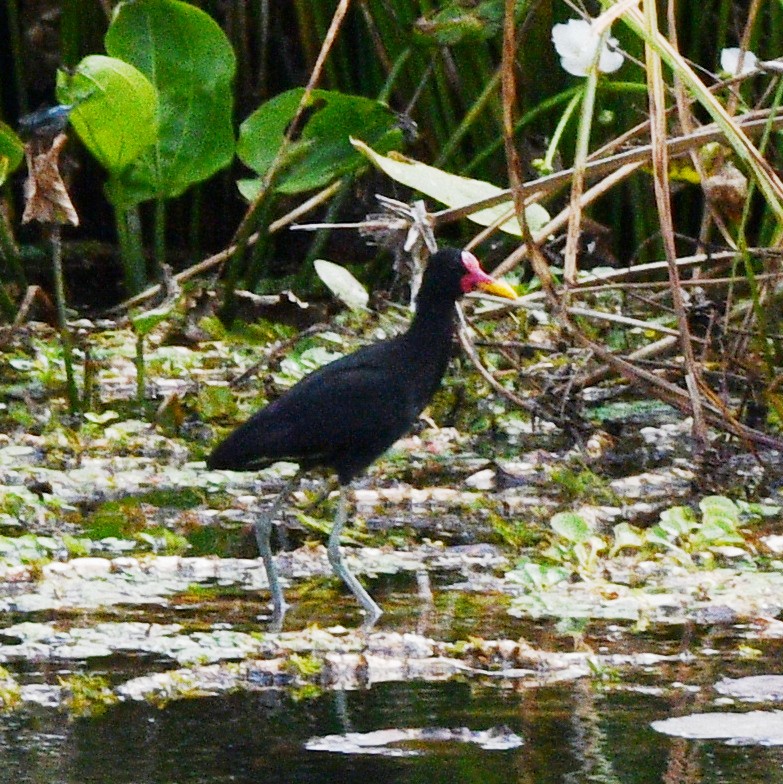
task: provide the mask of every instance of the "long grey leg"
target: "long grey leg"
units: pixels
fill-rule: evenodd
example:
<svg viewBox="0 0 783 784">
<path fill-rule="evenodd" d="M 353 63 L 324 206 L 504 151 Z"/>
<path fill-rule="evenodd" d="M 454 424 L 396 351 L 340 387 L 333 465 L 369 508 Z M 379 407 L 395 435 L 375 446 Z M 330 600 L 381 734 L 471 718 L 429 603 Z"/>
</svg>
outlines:
<svg viewBox="0 0 783 784">
<path fill-rule="evenodd" d="M 279 631 L 281 627 L 288 606 L 285 600 L 272 554 L 270 541 L 273 522 L 283 503 L 299 478 L 300 474 L 298 471 L 292 478 L 288 480 L 273 502 L 271 506 L 255 523 L 254 530 L 259 552 L 263 562 L 267 576 L 273 607 L 273 612 L 270 627 L 272 631 Z"/>
<path fill-rule="evenodd" d="M 350 572 L 344 563 L 340 550 L 340 535 L 347 521 L 346 488 L 341 485 L 339 489 L 338 509 L 329 538 L 327 550 L 329 561 L 335 574 L 339 576 L 352 592 L 366 613 L 364 628 L 371 628 L 382 614 L 381 608 L 371 597 L 355 576 Z"/>
</svg>

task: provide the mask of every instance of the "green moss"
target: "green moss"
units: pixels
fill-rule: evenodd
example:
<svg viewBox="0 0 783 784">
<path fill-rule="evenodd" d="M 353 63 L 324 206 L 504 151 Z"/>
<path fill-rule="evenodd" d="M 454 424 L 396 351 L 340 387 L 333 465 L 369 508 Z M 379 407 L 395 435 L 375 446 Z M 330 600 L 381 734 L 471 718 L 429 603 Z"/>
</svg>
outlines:
<svg viewBox="0 0 783 784">
<path fill-rule="evenodd" d="M 14 710 L 21 702 L 21 687 L 10 671 L 0 665 L 0 710 L 5 711 Z"/>
<path fill-rule="evenodd" d="M 15 424 L 21 426 L 27 430 L 33 430 L 38 423 L 36 418 L 28 405 L 20 402 L 9 404 L 6 414 L 6 417 Z"/>
<path fill-rule="evenodd" d="M 519 549 L 536 545 L 542 538 L 540 531 L 534 528 L 526 521 L 508 519 L 497 513 L 490 511 L 489 522 L 493 531 L 501 540 L 503 544 Z"/>
<path fill-rule="evenodd" d="M 586 467 L 576 471 L 570 468 L 559 468 L 552 471 L 550 477 L 552 481 L 560 487 L 562 494 L 566 500 L 577 500 L 581 502 L 618 505 L 619 501 L 615 493 L 610 489 L 608 481 Z"/>
<path fill-rule="evenodd" d="M 200 320 L 198 325 L 204 332 L 208 334 L 211 339 L 218 341 L 222 340 L 226 337 L 227 331 L 225 326 L 221 320 L 215 316 L 206 316 Z"/>
<path fill-rule="evenodd" d="M 189 509 L 196 508 L 204 504 L 206 499 L 206 493 L 202 490 L 198 488 L 179 488 L 175 489 L 167 489 L 153 490 L 136 497 L 137 503 L 146 503 L 157 507 L 161 507 L 184 510 Z"/>
<path fill-rule="evenodd" d="M 304 679 L 310 679 L 320 674 L 323 669 L 323 661 L 313 656 L 301 655 L 293 652 L 285 664 L 285 670 L 290 673 Z"/>
<path fill-rule="evenodd" d="M 226 344 L 236 343 L 244 347 L 251 345 L 266 345 L 277 340 L 290 338 L 296 334 L 296 330 L 291 326 L 264 320 L 260 320 L 251 324 L 236 320 L 228 332 L 216 319 L 203 319 L 200 323 L 203 328 L 217 338 L 222 339 Z M 276 288 L 274 293 L 278 293 L 280 289 Z"/>
<path fill-rule="evenodd" d="M 312 700 L 320 698 L 324 692 L 323 688 L 315 684 L 306 684 L 302 686 L 294 688 L 290 691 L 290 697 L 295 702 L 299 702 L 307 700 Z"/>
<path fill-rule="evenodd" d="M 189 555 L 196 556 L 217 555 L 223 557 L 255 557 L 257 553 L 254 542 L 252 545 L 244 526 L 238 524 L 230 527 L 224 526 L 208 526 L 194 527 L 186 532 L 187 539 L 190 545 Z"/>
<path fill-rule="evenodd" d="M 98 540 L 110 537 L 114 538 L 134 540 L 154 551 L 163 554 L 181 554 L 191 547 L 185 536 L 161 526 L 149 526 L 145 511 L 141 507 L 143 496 L 115 501 L 106 502 L 88 516 L 84 524 L 84 532 L 90 539 Z"/>
<path fill-rule="evenodd" d="M 66 677 L 58 679 L 65 692 L 65 704 L 73 716 L 80 717 L 100 716 L 111 706 L 118 702 L 118 698 L 111 688 L 107 679 L 103 676 L 83 673 L 74 673 Z"/>
<path fill-rule="evenodd" d="M 186 591 L 176 594 L 172 599 L 172 604 L 180 604 L 210 602 L 214 602 L 228 598 L 237 598 L 246 599 L 248 595 L 246 590 L 237 586 L 217 585 L 211 584 L 193 583 L 188 586 Z"/>
<path fill-rule="evenodd" d="M 62 536 L 63 543 L 67 550 L 70 557 L 86 557 L 91 553 L 87 543 L 84 539 L 78 538 L 66 533 L 65 532 Z"/>
<path fill-rule="evenodd" d="M 226 386 L 216 386 L 203 386 L 199 391 L 197 401 L 198 410 L 202 418 L 207 421 L 222 420 L 232 420 L 236 418 L 238 413 L 238 406 L 234 391 Z"/>
<path fill-rule="evenodd" d="M 224 491 L 217 491 L 208 495 L 209 507 L 211 509 L 219 511 L 233 509 L 236 504 L 236 497 L 233 495 Z"/>
<path fill-rule="evenodd" d="M 92 514 L 88 516 L 84 526 L 85 533 L 91 538 L 98 540 L 108 537 L 125 538 L 131 538 L 146 528 L 146 518 L 139 505 L 140 501 L 136 498 L 119 501 L 111 501 L 101 504 Z"/>
<path fill-rule="evenodd" d="M 156 526 L 148 528 L 143 531 L 136 534 L 134 538 L 138 541 L 149 546 L 152 550 L 158 554 L 173 555 L 183 554 L 191 548 L 187 538 L 175 532 L 163 527 Z"/>
</svg>

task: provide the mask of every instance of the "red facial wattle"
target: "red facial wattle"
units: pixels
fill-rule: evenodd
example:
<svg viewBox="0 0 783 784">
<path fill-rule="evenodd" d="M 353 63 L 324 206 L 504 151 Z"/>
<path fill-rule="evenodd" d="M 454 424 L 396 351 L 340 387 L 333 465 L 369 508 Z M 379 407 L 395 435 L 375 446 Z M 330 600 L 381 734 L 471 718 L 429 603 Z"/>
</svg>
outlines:
<svg viewBox="0 0 783 784">
<path fill-rule="evenodd" d="M 468 293 L 479 289 L 492 294 L 506 298 L 515 299 L 517 295 L 509 285 L 502 281 L 496 280 L 482 270 L 477 258 L 468 251 L 462 251 L 461 259 L 467 273 L 460 278 L 460 286 L 463 293 Z"/>
</svg>

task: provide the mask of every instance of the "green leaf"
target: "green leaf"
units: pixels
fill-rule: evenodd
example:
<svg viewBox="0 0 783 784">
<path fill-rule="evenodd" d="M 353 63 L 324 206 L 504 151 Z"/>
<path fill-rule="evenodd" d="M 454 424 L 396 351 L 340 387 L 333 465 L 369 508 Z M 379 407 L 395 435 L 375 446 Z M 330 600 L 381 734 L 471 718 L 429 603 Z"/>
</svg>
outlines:
<svg viewBox="0 0 783 784">
<path fill-rule="evenodd" d="M 170 317 L 176 306 L 176 299 L 172 298 L 167 300 L 158 307 L 149 310 L 132 312 L 129 314 L 132 327 L 135 333 L 142 337 L 146 336 L 158 325 Z"/>
<path fill-rule="evenodd" d="M 102 413 L 85 412 L 84 419 L 94 424 L 105 424 L 119 419 L 120 417 L 116 411 L 111 410 L 107 410 Z"/>
<path fill-rule="evenodd" d="M 660 515 L 660 527 L 672 538 L 676 538 L 680 536 L 684 536 L 698 525 L 694 513 L 689 507 L 677 506 L 664 510 Z"/>
<path fill-rule="evenodd" d="M 363 164 L 362 156 L 351 146 L 350 136 L 358 136 L 385 151 L 398 147 L 402 142 L 402 132 L 399 128 L 396 114 L 383 103 L 364 97 L 317 89 L 313 91 L 293 139 L 285 151 L 281 173 L 275 183 L 276 189 L 284 193 L 293 194 L 321 187 Z M 303 88 L 296 88 L 279 95 L 266 102 L 241 124 L 237 150 L 239 158 L 263 178 L 277 157 L 304 93 Z"/>
<path fill-rule="evenodd" d="M 0 121 L 0 186 L 4 183 L 8 175 L 14 171 L 20 164 L 24 155 L 24 147 L 19 137 L 9 126 Z"/>
<path fill-rule="evenodd" d="M 697 544 L 722 545 L 744 545 L 745 541 L 743 537 L 737 530 L 732 522 L 726 518 L 720 519 L 716 518 L 701 524 L 695 537 Z"/>
<path fill-rule="evenodd" d="M 416 21 L 415 30 L 418 39 L 430 40 L 440 46 L 446 46 L 482 42 L 497 35 L 502 28 L 504 13 L 504 0 L 486 0 L 476 3 L 467 3 L 462 0 L 455 0 L 441 8 L 429 18 L 423 18 Z M 518 0 L 515 4 L 515 18 L 518 23 L 529 10 L 529 3 L 525 0 Z"/>
<path fill-rule="evenodd" d="M 57 76 L 57 99 L 63 103 L 76 105 L 70 116 L 70 122 L 89 151 L 113 175 L 118 175 L 155 142 L 157 127 L 157 93 L 155 88 L 143 74 L 131 65 L 121 60 L 100 55 L 90 55 L 80 62 L 73 75 L 59 70 Z"/>
<path fill-rule="evenodd" d="M 352 310 L 363 310 L 367 308 L 369 297 L 367 290 L 346 268 L 323 259 L 318 259 L 313 262 L 315 270 L 322 282 L 329 288 L 331 292 Z"/>
<path fill-rule="evenodd" d="M 230 163 L 234 153 L 234 138 L 232 125 L 233 95 L 231 85 L 236 69 L 236 59 L 228 39 L 214 20 L 200 9 L 179 0 L 134 0 L 119 4 L 105 38 L 106 52 L 138 67 L 156 87 L 159 95 L 157 136 L 153 147 L 145 152 L 122 176 L 110 181 L 109 194 L 115 204 L 126 207 L 151 198 L 168 198 L 180 195 L 191 185 L 207 178 Z"/>
<path fill-rule="evenodd" d="M 592 535 L 592 530 L 586 521 L 580 516 L 574 513 L 568 512 L 554 514 L 550 521 L 550 525 L 554 532 L 571 542 L 576 543 L 586 542 Z"/>
<path fill-rule="evenodd" d="M 644 546 L 645 542 L 642 532 L 636 527 L 626 522 L 622 522 L 613 527 L 614 543 L 610 555 L 613 555 L 620 550 L 624 548 L 640 548 Z"/>
<path fill-rule="evenodd" d="M 362 142 L 353 138 L 353 145 L 391 178 L 398 182 L 433 198 L 452 208 L 467 206 L 502 193 L 502 189 L 490 183 L 453 174 L 400 155 L 390 156 L 381 155 Z M 469 220 L 483 226 L 492 225 L 512 210 L 510 194 L 507 201 L 494 207 L 482 209 L 468 215 Z M 524 209 L 531 231 L 537 232 L 550 220 L 547 211 L 539 204 L 533 204 Z M 517 236 L 522 234 L 519 224 L 514 216 L 500 225 L 499 229 Z"/>
<path fill-rule="evenodd" d="M 700 501 L 699 506 L 705 522 L 716 520 L 726 520 L 736 526 L 740 521 L 740 511 L 736 504 L 729 498 L 722 496 L 707 496 Z"/>
<path fill-rule="evenodd" d="M 645 539 L 648 544 L 660 545 L 668 548 L 673 546 L 673 537 L 670 532 L 665 529 L 660 525 L 656 525 L 645 530 Z"/>
<path fill-rule="evenodd" d="M 461 2 L 448 5 L 439 11 L 430 19 L 420 19 L 416 25 L 416 32 L 442 46 L 452 46 L 464 42 L 476 42 L 485 40 L 496 35 L 500 28 L 497 18 L 486 19 L 481 13 L 484 7 L 493 5 L 497 7 L 499 3 L 494 4 L 484 3 L 473 9 L 465 7 Z"/>
<path fill-rule="evenodd" d="M 541 591 L 549 588 L 569 578 L 571 574 L 570 570 L 563 567 L 537 564 L 529 561 L 519 563 L 509 576 L 529 588 Z"/>
<path fill-rule="evenodd" d="M 647 544 L 663 547 L 683 565 L 689 565 L 693 562 L 687 551 L 675 544 L 675 537 L 660 525 L 656 525 L 644 531 Z"/>
<path fill-rule="evenodd" d="M 747 502 L 740 499 L 735 503 L 743 517 L 754 519 L 755 518 L 774 517 L 780 515 L 781 511 L 781 507 L 777 505 L 771 505 L 754 502 Z"/>
</svg>

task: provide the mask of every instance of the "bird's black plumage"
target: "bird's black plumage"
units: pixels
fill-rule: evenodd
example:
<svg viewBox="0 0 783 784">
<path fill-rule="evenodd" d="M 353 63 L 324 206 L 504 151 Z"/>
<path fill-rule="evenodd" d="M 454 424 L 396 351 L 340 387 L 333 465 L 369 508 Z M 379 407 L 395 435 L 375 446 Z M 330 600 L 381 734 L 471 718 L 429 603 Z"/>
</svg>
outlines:
<svg viewBox="0 0 783 784">
<path fill-rule="evenodd" d="M 214 469 L 253 470 L 278 460 L 292 460 L 304 468 L 323 466 L 335 470 L 341 484 L 346 484 L 365 469 L 409 429 L 437 389 L 448 365 L 455 318 L 454 304 L 471 287 L 491 288 L 500 284 L 485 275 L 480 277 L 478 265 L 467 269 L 460 250 L 446 249 L 434 254 L 425 271 L 417 300 L 416 314 L 407 332 L 397 337 L 368 346 L 326 365 L 303 379 L 282 396 L 258 412 L 225 439 L 208 458 L 207 466 Z"/>
<path fill-rule="evenodd" d="M 472 253 L 446 248 L 434 254 L 426 267 L 416 302 L 416 313 L 405 334 L 368 346 L 328 364 L 309 375 L 230 434 L 211 454 L 206 462 L 210 469 L 253 470 L 278 460 L 291 460 L 304 469 L 320 466 L 335 470 L 342 487 L 363 471 L 410 428 L 437 389 L 446 370 L 451 352 L 455 320 L 455 302 L 464 294 L 477 288 L 513 299 L 513 289 L 485 274 Z M 359 597 L 355 587 L 333 561 L 333 565 Z"/>
</svg>

